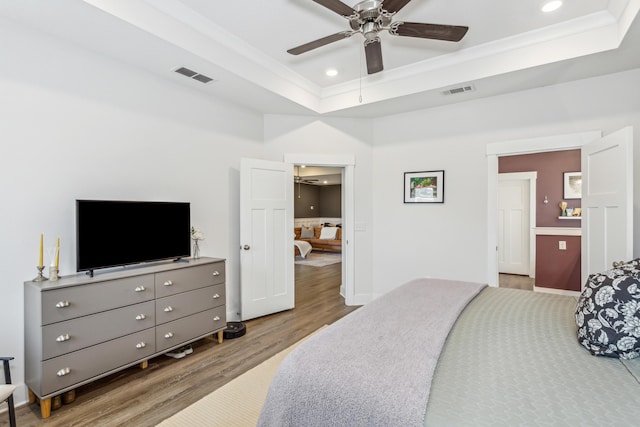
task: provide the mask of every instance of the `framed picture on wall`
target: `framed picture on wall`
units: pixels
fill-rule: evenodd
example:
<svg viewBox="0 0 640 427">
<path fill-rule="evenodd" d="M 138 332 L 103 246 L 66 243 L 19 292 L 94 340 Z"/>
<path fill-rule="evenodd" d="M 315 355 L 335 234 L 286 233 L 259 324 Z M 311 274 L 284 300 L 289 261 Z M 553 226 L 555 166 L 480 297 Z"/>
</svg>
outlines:
<svg viewBox="0 0 640 427">
<path fill-rule="evenodd" d="M 437 170 L 435 171 L 409 172 L 404 172 L 404 203 L 444 203 L 444 170 Z"/>
<path fill-rule="evenodd" d="M 564 190 L 563 199 L 581 199 L 582 181 L 581 172 L 564 172 L 563 188 Z"/>
</svg>

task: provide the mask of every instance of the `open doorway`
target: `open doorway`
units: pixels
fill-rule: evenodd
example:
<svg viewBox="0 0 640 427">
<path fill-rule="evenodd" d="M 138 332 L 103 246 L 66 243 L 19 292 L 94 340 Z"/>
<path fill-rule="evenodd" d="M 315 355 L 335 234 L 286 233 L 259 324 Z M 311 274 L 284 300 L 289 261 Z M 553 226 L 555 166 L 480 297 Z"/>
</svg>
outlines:
<svg viewBox="0 0 640 427">
<path fill-rule="evenodd" d="M 581 216 L 563 216 L 561 207 L 563 203 L 579 211 L 582 201 L 578 198 L 570 199 L 564 193 L 563 176 L 568 173 L 580 173 L 581 165 L 581 149 L 575 149 L 538 152 L 509 156 L 500 156 L 499 161 L 499 191 L 498 205 L 502 220 L 499 226 L 499 233 L 509 237 L 499 240 L 499 272 L 511 274 L 508 276 L 500 275 L 499 286 L 504 287 L 506 281 L 522 285 L 526 276 L 535 280 L 529 280 L 531 290 L 558 290 L 573 291 L 580 288 L 580 262 L 581 252 L 580 237 L 574 235 L 581 228 Z"/>
<path fill-rule="evenodd" d="M 295 264 L 321 268 L 342 262 L 343 249 L 342 240 L 343 214 L 342 201 L 342 177 L 343 167 L 309 166 L 302 164 L 294 164 L 294 171 L 294 246 Z"/>
<path fill-rule="evenodd" d="M 341 232 L 342 254 L 341 258 L 342 276 L 340 291 L 345 300 L 345 305 L 356 305 L 357 301 L 354 289 L 354 247 L 353 243 L 354 235 L 354 176 L 355 156 L 351 155 L 296 154 L 284 154 L 284 162 L 293 165 L 306 165 L 306 167 L 323 167 L 338 168 L 341 173 L 341 214 L 342 223 Z"/>
<path fill-rule="evenodd" d="M 600 137 L 600 131 L 580 133 L 488 144 L 487 148 L 488 170 L 488 193 L 490 213 L 488 217 L 488 242 L 489 246 L 488 283 L 496 286 L 500 283 L 498 253 L 499 243 L 498 195 L 499 187 L 499 159 L 503 157 L 571 150 L 575 149 L 580 150 L 583 145 Z M 557 193 L 542 194 L 540 182 L 542 174 L 538 173 L 538 189 L 535 196 L 535 204 L 538 218 L 541 214 L 541 209 L 549 221 L 553 221 L 557 223 L 548 224 L 544 222 L 536 221 L 534 228 L 534 239 L 539 234 L 548 233 L 548 238 L 558 240 L 558 236 L 551 229 L 555 227 L 561 227 L 565 228 L 566 224 L 559 221 L 560 211 L 558 204 L 562 199 L 562 176 L 550 178 L 556 181 Z M 513 170 L 502 170 L 502 172 L 516 172 Z M 533 265 L 540 261 L 536 257 Z M 575 232 L 579 233 L 579 223 Z M 540 248 L 535 251 L 539 252 Z"/>
</svg>

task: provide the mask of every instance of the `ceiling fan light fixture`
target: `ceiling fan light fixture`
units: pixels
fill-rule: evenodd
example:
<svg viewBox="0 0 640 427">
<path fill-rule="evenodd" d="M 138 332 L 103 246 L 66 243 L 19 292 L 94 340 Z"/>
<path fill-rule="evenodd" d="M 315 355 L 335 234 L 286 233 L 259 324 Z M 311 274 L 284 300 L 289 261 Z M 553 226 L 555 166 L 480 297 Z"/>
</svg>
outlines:
<svg viewBox="0 0 640 427">
<path fill-rule="evenodd" d="M 291 55 L 297 55 L 344 39 L 358 33 L 362 34 L 364 38 L 365 55 L 368 75 L 383 71 L 381 40 L 378 33 L 384 29 L 394 36 L 409 37 L 457 42 L 461 40 L 469 28 L 465 26 L 407 22 L 392 22 L 392 19 L 398 11 L 407 5 L 412 0 L 363 0 L 352 7 L 339 0 L 312 0 L 315 2 L 340 15 L 348 20 L 351 31 L 344 31 L 329 35 L 287 50 Z"/>
<path fill-rule="evenodd" d="M 554 11 L 558 9 L 562 6 L 563 2 L 560 0 L 554 0 L 546 2 L 543 6 L 541 10 L 544 12 L 550 12 Z"/>
</svg>

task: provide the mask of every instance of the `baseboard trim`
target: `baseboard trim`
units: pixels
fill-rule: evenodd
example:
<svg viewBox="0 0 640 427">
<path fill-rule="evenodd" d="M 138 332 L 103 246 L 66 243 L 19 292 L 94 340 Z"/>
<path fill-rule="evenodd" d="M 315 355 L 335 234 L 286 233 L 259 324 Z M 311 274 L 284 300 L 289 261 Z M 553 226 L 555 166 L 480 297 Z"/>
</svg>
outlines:
<svg viewBox="0 0 640 427">
<path fill-rule="evenodd" d="M 537 292 L 554 294 L 570 296 L 579 297 L 581 293 L 577 291 L 563 290 L 562 289 L 548 288 L 537 286 L 534 285 L 534 292 Z"/>
</svg>

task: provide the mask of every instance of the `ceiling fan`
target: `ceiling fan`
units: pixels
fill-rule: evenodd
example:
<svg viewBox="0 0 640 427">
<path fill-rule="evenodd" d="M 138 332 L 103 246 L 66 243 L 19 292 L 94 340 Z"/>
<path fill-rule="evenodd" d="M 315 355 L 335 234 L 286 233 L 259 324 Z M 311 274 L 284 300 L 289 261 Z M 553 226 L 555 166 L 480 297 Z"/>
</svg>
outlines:
<svg viewBox="0 0 640 427">
<path fill-rule="evenodd" d="M 294 182 L 297 183 L 302 183 L 309 184 L 320 181 L 317 179 L 307 179 L 296 176 L 295 178 L 294 176 Z"/>
<path fill-rule="evenodd" d="M 300 167 L 296 165 L 296 173 L 294 176 L 294 183 L 297 184 L 298 188 L 297 187 L 298 193 L 297 198 L 301 198 L 300 184 L 304 183 L 305 184 L 311 184 L 318 181 L 318 179 L 308 179 L 300 177 L 299 172 Z"/>
<path fill-rule="evenodd" d="M 320 181 L 317 179 L 310 179 L 304 178 L 299 175 L 299 166 L 296 166 L 296 174 L 294 177 L 294 183 L 298 184 L 302 183 L 307 184 L 309 184 Z"/>
<path fill-rule="evenodd" d="M 463 38 L 469 27 L 437 24 L 392 21 L 393 16 L 412 0 L 365 0 L 358 3 L 353 8 L 338 0 L 312 0 L 349 20 L 351 31 L 343 31 L 309 42 L 286 51 L 294 56 L 340 40 L 348 38 L 357 33 L 362 33 L 365 39 L 364 46 L 368 74 L 373 74 L 383 70 L 381 43 L 378 32 L 386 29 L 391 35 L 423 38 L 457 42 Z"/>
</svg>

